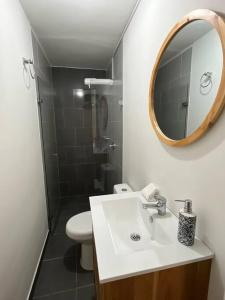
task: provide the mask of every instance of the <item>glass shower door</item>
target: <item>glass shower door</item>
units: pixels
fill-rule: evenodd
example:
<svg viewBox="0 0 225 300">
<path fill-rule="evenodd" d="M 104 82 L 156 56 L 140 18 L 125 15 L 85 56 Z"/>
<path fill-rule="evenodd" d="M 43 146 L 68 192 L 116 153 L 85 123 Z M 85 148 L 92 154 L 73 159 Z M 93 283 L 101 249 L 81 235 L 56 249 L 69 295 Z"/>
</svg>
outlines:
<svg viewBox="0 0 225 300">
<path fill-rule="evenodd" d="M 105 154 L 107 158 L 105 162 L 100 164 L 99 169 L 98 176 L 95 181 L 95 186 L 98 187 L 101 192 L 105 194 L 112 193 L 114 185 L 122 182 L 122 108 L 118 100 L 118 96 L 114 98 L 113 92 L 114 86 L 109 86 L 99 85 L 97 89 L 92 89 L 92 120 L 93 142 L 93 151 L 95 155 Z"/>
<path fill-rule="evenodd" d="M 40 77 L 37 77 L 38 96 L 39 112 L 40 126 L 42 142 L 43 159 L 45 178 L 46 193 L 47 201 L 48 214 L 49 228 L 51 232 L 53 230 L 56 222 L 59 210 L 60 202 L 59 177 L 59 167 L 56 136 L 55 119 L 54 105 L 52 91 L 47 83 L 43 81 Z"/>
</svg>

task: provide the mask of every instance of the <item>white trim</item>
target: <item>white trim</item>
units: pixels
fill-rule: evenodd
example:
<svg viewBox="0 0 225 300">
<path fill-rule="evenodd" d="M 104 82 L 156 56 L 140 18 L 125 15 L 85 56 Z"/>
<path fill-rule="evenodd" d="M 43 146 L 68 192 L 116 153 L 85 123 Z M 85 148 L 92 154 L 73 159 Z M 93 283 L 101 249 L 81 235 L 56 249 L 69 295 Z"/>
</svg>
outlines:
<svg viewBox="0 0 225 300">
<path fill-rule="evenodd" d="M 115 78 L 114 69 L 114 55 L 111 59 L 111 77 L 114 81 Z M 109 66 L 110 66 L 110 65 L 109 64 Z"/>
<path fill-rule="evenodd" d="M 101 71 L 107 71 L 107 69 L 91 68 L 87 67 L 83 68 L 85 67 L 75 67 L 67 66 L 55 65 L 51 65 L 51 68 L 62 68 L 73 69 L 88 70 L 92 70 L 96 71 L 94 70 Z"/>
<path fill-rule="evenodd" d="M 51 68 L 51 62 L 45 50 L 38 37 L 36 33 L 32 27 L 31 28 L 32 34 L 33 34 L 37 42 L 43 53 L 45 58 L 48 62 L 48 63 Z M 34 49 L 34 44 L 33 47 Z"/>
<path fill-rule="evenodd" d="M 137 10 L 139 5 L 142 0 L 137 0 L 137 1 L 131 13 L 131 15 L 130 15 L 126 24 L 118 41 L 116 47 L 114 49 L 112 57 L 114 57 L 116 52 L 119 47 L 122 40 L 131 22 Z M 110 60 L 109 62 L 107 65 L 108 67 L 110 64 Z M 109 59 L 111 60 L 112 58 Z"/>
<path fill-rule="evenodd" d="M 26 300 L 29 300 L 30 298 L 31 293 L 34 283 L 37 273 L 41 260 L 42 256 L 46 243 L 49 233 L 49 229 L 46 234 L 46 236 L 41 250 L 38 261 L 36 266 L 35 271 L 33 275 L 33 276 L 30 286 L 27 297 L 26 296 Z"/>
</svg>

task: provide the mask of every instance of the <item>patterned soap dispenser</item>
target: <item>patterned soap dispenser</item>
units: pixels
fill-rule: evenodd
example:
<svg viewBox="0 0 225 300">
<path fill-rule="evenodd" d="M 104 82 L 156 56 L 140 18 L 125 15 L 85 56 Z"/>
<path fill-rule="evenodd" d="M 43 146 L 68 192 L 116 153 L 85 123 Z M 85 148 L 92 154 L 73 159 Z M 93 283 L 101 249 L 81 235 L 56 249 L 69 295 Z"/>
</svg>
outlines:
<svg viewBox="0 0 225 300">
<path fill-rule="evenodd" d="M 178 234 L 178 241 L 183 244 L 187 246 L 191 246 L 194 244 L 195 236 L 196 220 L 196 216 L 192 211 L 192 201 L 188 199 L 186 200 L 174 200 L 178 202 L 183 202 L 185 203 L 184 208 L 180 210 L 179 215 Z"/>
</svg>

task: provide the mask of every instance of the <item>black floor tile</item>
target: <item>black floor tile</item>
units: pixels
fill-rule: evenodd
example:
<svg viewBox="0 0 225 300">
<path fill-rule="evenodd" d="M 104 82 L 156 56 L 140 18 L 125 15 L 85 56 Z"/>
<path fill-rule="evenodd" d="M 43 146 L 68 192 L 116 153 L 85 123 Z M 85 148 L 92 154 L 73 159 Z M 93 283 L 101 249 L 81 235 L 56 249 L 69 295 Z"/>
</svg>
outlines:
<svg viewBox="0 0 225 300">
<path fill-rule="evenodd" d="M 66 227 L 67 219 L 58 219 L 57 223 L 54 230 L 53 235 L 57 235 L 61 234 L 59 235 L 65 234 L 66 236 Z"/>
<path fill-rule="evenodd" d="M 87 271 L 83 269 L 82 268 L 80 265 L 80 257 L 79 255 L 77 262 L 77 287 L 80 287 L 92 284 L 94 283 L 94 275 L 93 271 Z"/>
<path fill-rule="evenodd" d="M 79 244 L 74 241 L 70 239 L 64 234 L 59 234 L 57 235 L 50 235 L 48 239 L 47 244 L 44 251 L 43 260 L 47 260 L 57 258 L 72 257 L 76 257 L 77 251 L 78 246 L 79 248 Z"/>
<path fill-rule="evenodd" d="M 38 297 L 34 297 L 33 300 L 77 300 L 77 290 L 73 289 L 75 290 L 69 290 L 56 293 L 45 296 Z M 84 298 L 83 300 L 85 300 Z"/>
<path fill-rule="evenodd" d="M 70 289 L 74 289 L 76 286 L 76 262 L 74 257 L 69 258 L 59 259 L 43 261 L 40 268 L 40 272 L 35 286 L 33 295 L 34 297 L 53 293 Z"/>
<path fill-rule="evenodd" d="M 67 222 L 72 216 L 85 211 L 90 210 L 88 196 L 79 197 L 72 198 L 67 198 L 61 207 L 61 209 L 54 232 L 49 236 L 42 260 L 39 273 L 33 291 L 33 299 L 52 300 L 94 300 L 95 298 L 94 279 L 93 272 L 89 272 L 82 269 L 80 265 L 80 244 L 68 238 L 65 232 Z"/>
<path fill-rule="evenodd" d="M 95 287 L 94 285 L 89 285 L 91 286 L 88 286 L 80 288 L 77 289 L 77 300 L 96 300 Z"/>
</svg>

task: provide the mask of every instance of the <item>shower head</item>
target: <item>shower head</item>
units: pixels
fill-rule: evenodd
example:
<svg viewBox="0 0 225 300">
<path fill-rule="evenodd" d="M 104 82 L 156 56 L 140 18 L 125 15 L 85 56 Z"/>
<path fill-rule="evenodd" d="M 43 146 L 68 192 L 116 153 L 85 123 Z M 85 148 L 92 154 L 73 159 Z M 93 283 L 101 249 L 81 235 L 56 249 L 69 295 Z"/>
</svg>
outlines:
<svg viewBox="0 0 225 300">
<path fill-rule="evenodd" d="M 89 78 L 85 78 L 84 80 L 84 84 L 89 86 L 89 89 L 91 85 L 113 85 L 113 80 L 111 79 L 103 79 Z"/>
</svg>

